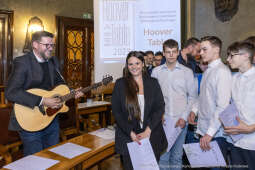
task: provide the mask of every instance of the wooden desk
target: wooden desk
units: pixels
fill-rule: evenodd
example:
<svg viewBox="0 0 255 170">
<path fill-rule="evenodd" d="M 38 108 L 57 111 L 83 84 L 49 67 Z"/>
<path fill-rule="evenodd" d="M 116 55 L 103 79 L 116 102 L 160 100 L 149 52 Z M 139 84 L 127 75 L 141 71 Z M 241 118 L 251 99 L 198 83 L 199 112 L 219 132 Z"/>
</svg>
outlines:
<svg viewBox="0 0 255 170">
<path fill-rule="evenodd" d="M 111 104 L 110 102 L 102 101 L 95 101 L 91 103 L 78 103 L 76 109 L 76 127 L 79 131 L 80 129 L 80 116 L 83 115 L 87 115 L 95 113 L 99 113 L 99 121 L 101 125 L 101 127 L 105 127 L 110 124 L 110 116 Z"/>
<path fill-rule="evenodd" d="M 56 146 L 69 142 L 71 142 L 83 146 L 87 147 L 91 149 L 91 151 L 85 153 L 71 159 L 69 159 L 49 151 L 48 149 L 55 147 L 55 146 L 49 148 L 39 152 L 33 155 L 35 155 L 51 159 L 57 160 L 61 161 L 59 163 L 49 168 L 49 170 L 60 170 L 73 169 L 71 170 L 78 169 L 85 169 L 90 167 L 113 155 L 115 153 L 114 148 L 115 142 L 112 140 L 107 140 L 93 135 L 87 134 L 83 134 L 83 135 L 76 137 L 61 143 L 57 145 Z"/>
</svg>

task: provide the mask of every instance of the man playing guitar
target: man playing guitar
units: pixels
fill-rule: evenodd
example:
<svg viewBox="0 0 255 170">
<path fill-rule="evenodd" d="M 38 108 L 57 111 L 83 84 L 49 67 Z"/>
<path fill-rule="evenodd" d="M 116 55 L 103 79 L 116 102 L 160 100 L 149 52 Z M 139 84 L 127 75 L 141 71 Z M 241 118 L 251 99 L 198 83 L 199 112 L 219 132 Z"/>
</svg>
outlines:
<svg viewBox="0 0 255 170">
<path fill-rule="evenodd" d="M 25 106 L 32 109 L 36 107 L 43 108 L 41 107 L 46 107 L 54 109 L 61 108 L 63 103 L 60 98 L 50 97 L 42 97 L 42 96 L 30 93 L 26 90 L 30 89 L 35 88 L 46 90 L 50 90 L 54 87 L 61 84 L 65 84 L 65 82 L 60 74 L 59 69 L 59 65 L 56 57 L 51 56 L 55 46 L 53 38 L 54 36 L 53 34 L 45 31 L 38 31 L 33 34 L 31 43 L 32 51 L 22 56 L 15 58 L 13 62 L 13 68 L 9 78 L 7 86 L 5 92 L 7 99 L 18 104 Z M 45 128 L 39 131 L 33 131 L 33 132 L 25 130 L 21 127 L 16 118 L 14 111 L 11 114 L 9 125 L 9 129 L 12 130 L 18 131 L 24 146 L 24 156 L 26 156 L 40 151 L 59 142 L 59 129 L 58 116 L 54 117 L 53 121 Z M 75 98 L 81 97 L 84 94 L 76 88 L 75 93 Z"/>
</svg>

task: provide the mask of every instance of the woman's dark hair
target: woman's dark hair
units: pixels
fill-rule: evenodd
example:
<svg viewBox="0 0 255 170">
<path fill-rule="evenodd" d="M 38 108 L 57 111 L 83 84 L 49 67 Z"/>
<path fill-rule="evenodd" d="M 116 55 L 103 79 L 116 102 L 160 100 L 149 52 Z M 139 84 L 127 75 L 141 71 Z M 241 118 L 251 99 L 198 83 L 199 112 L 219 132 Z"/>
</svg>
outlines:
<svg viewBox="0 0 255 170">
<path fill-rule="evenodd" d="M 144 55 L 140 52 L 134 51 L 132 51 L 128 53 L 126 60 L 126 64 L 123 72 L 123 76 L 125 84 L 126 103 L 125 103 L 127 110 L 129 114 L 128 119 L 130 121 L 134 118 L 140 121 L 141 119 L 140 117 L 141 113 L 138 101 L 137 95 L 139 91 L 139 89 L 138 85 L 131 74 L 128 69 L 128 61 L 131 57 L 135 57 L 141 61 L 142 61 L 143 65 L 143 72 L 142 70 L 143 76 L 147 76 L 146 68 L 145 66 L 144 59 Z"/>
</svg>

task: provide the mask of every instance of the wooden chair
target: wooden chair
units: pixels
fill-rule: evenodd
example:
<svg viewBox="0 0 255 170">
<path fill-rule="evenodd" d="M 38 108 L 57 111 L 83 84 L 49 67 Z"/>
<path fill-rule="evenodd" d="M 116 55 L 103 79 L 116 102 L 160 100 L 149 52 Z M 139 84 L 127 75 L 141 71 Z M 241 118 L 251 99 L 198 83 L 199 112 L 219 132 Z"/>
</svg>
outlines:
<svg viewBox="0 0 255 170">
<path fill-rule="evenodd" d="M 105 86 L 101 86 L 94 90 L 93 89 L 91 93 L 94 98 L 94 100 L 99 101 L 107 101 L 111 102 L 111 97 L 114 86 L 114 83 L 109 83 L 109 84 Z"/>
<path fill-rule="evenodd" d="M 81 134 L 79 132 L 76 127 L 76 125 L 75 102 L 77 101 L 73 100 L 71 100 L 66 103 L 66 104 L 69 108 L 69 111 L 65 113 L 61 113 L 59 116 L 60 130 L 60 137 L 63 142 L 69 138 L 75 137 Z"/>
<path fill-rule="evenodd" d="M 96 122 L 94 120 L 90 122 L 89 119 L 89 115 L 79 115 L 78 112 L 78 103 L 82 103 L 85 102 L 79 99 L 76 99 L 75 101 L 75 105 L 76 121 L 76 125 L 77 131 L 82 132 L 80 133 L 85 133 L 91 131 L 90 129 L 89 131 L 89 124 L 94 123 Z M 95 125 L 97 126 L 96 123 Z M 83 126 L 80 126 L 81 125 Z M 80 128 L 81 127 L 83 128 Z"/>
<path fill-rule="evenodd" d="M 113 89 L 115 84 L 113 83 L 111 83 L 106 86 L 102 86 L 98 88 L 96 94 L 95 92 L 95 97 L 99 96 L 100 100 L 102 101 L 106 101 L 111 102 L 112 95 Z M 110 107 L 110 113 L 106 115 L 110 117 L 106 117 L 106 120 L 110 120 L 111 121 L 106 123 L 109 124 L 113 124 L 114 120 L 114 117 L 112 115 L 112 111 Z"/>
<path fill-rule="evenodd" d="M 0 167 L 3 165 L 8 164 L 12 162 L 12 158 L 11 155 L 8 150 L 4 145 L 0 144 Z"/>
<path fill-rule="evenodd" d="M 2 157 L 2 165 L 5 164 L 12 162 L 12 160 L 15 160 L 23 156 L 22 152 L 19 148 L 22 143 L 17 132 L 15 131 L 10 131 L 9 132 L 8 127 L 10 116 L 10 114 L 12 110 L 12 104 L 8 102 L 5 98 L 4 93 L 4 86 L 0 86 L 0 121 L 1 119 L 0 128 L 0 132 L 1 136 L 0 141 L 0 157 Z M 1 164 L 0 166 L 1 168 Z"/>
<path fill-rule="evenodd" d="M 91 93 L 91 97 L 93 100 L 94 101 L 106 101 L 111 102 L 111 97 L 114 86 L 114 83 L 111 83 L 105 86 L 101 86 L 96 89 L 92 90 Z M 79 123 L 83 124 L 83 129 L 86 131 L 92 131 L 97 129 L 101 127 L 99 121 L 100 120 L 102 119 L 102 114 L 100 113 L 101 114 L 84 115 L 79 118 Z M 79 102 L 77 99 L 76 104 L 76 113 L 78 112 L 78 108 L 77 105 Z M 108 119 L 109 118 L 105 119 L 108 120 Z M 110 118 L 112 117 L 111 115 Z"/>
</svg>

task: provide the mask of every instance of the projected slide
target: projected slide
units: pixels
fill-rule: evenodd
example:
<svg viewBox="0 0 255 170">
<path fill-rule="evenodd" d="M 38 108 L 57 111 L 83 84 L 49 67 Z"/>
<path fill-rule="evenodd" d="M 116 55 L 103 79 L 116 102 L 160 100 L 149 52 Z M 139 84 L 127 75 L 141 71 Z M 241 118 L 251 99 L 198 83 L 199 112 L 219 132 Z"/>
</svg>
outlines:
<svg viewBox="0 0 255 170">
<path fill-rule="evenodd" d="M 114 68 L 118 69 L 123 68 L 124 61 L 129 51 L 135 50 L 140 51 L 145 51 L 150 50 L 155 52 L 158 51 L 162 51 L 162 45 L 164 41 L 170 38 L 174 39 L 180 43 L 181 36 L 180 27 L 181 19 L 180 12 L 181 14 L 180 0 L 136 0 L 94 0 L 95 46 L 95 80 L 100 80 L 103 73 L 108 72 L 112 72 Z M 114 73 L 117 77 L 117 78 L 121 76 L 122 71 L 120 69 L 118 75 Z"/>
<path fill-rule="evenodd" d="M 136 4 L 135 17 L 135 49 L 138 49 L 144 51 L 150 50 L 155 52 L 161 50 L 162 50 L 162 45 L 165 40 L 172 38 L 180 42 L 180 0 L 161 0 L 157 1 L 149 0 L 138 0 Z"/>
<path fill-rule="evenodd" d="M 124 56 L 130 51 L 136 47 L 134 47 L 135 35 L 135 28 L 134 24 L 135 10 L 134 12 L 135 3 L 133 2 L 126 1 L 106 0 L 102 0 L 100 4 L 100 16 L 99 20 L 100 24 L 100 51 L 101 57 L 107 61 L 118 60 Z"/>
</svg>

